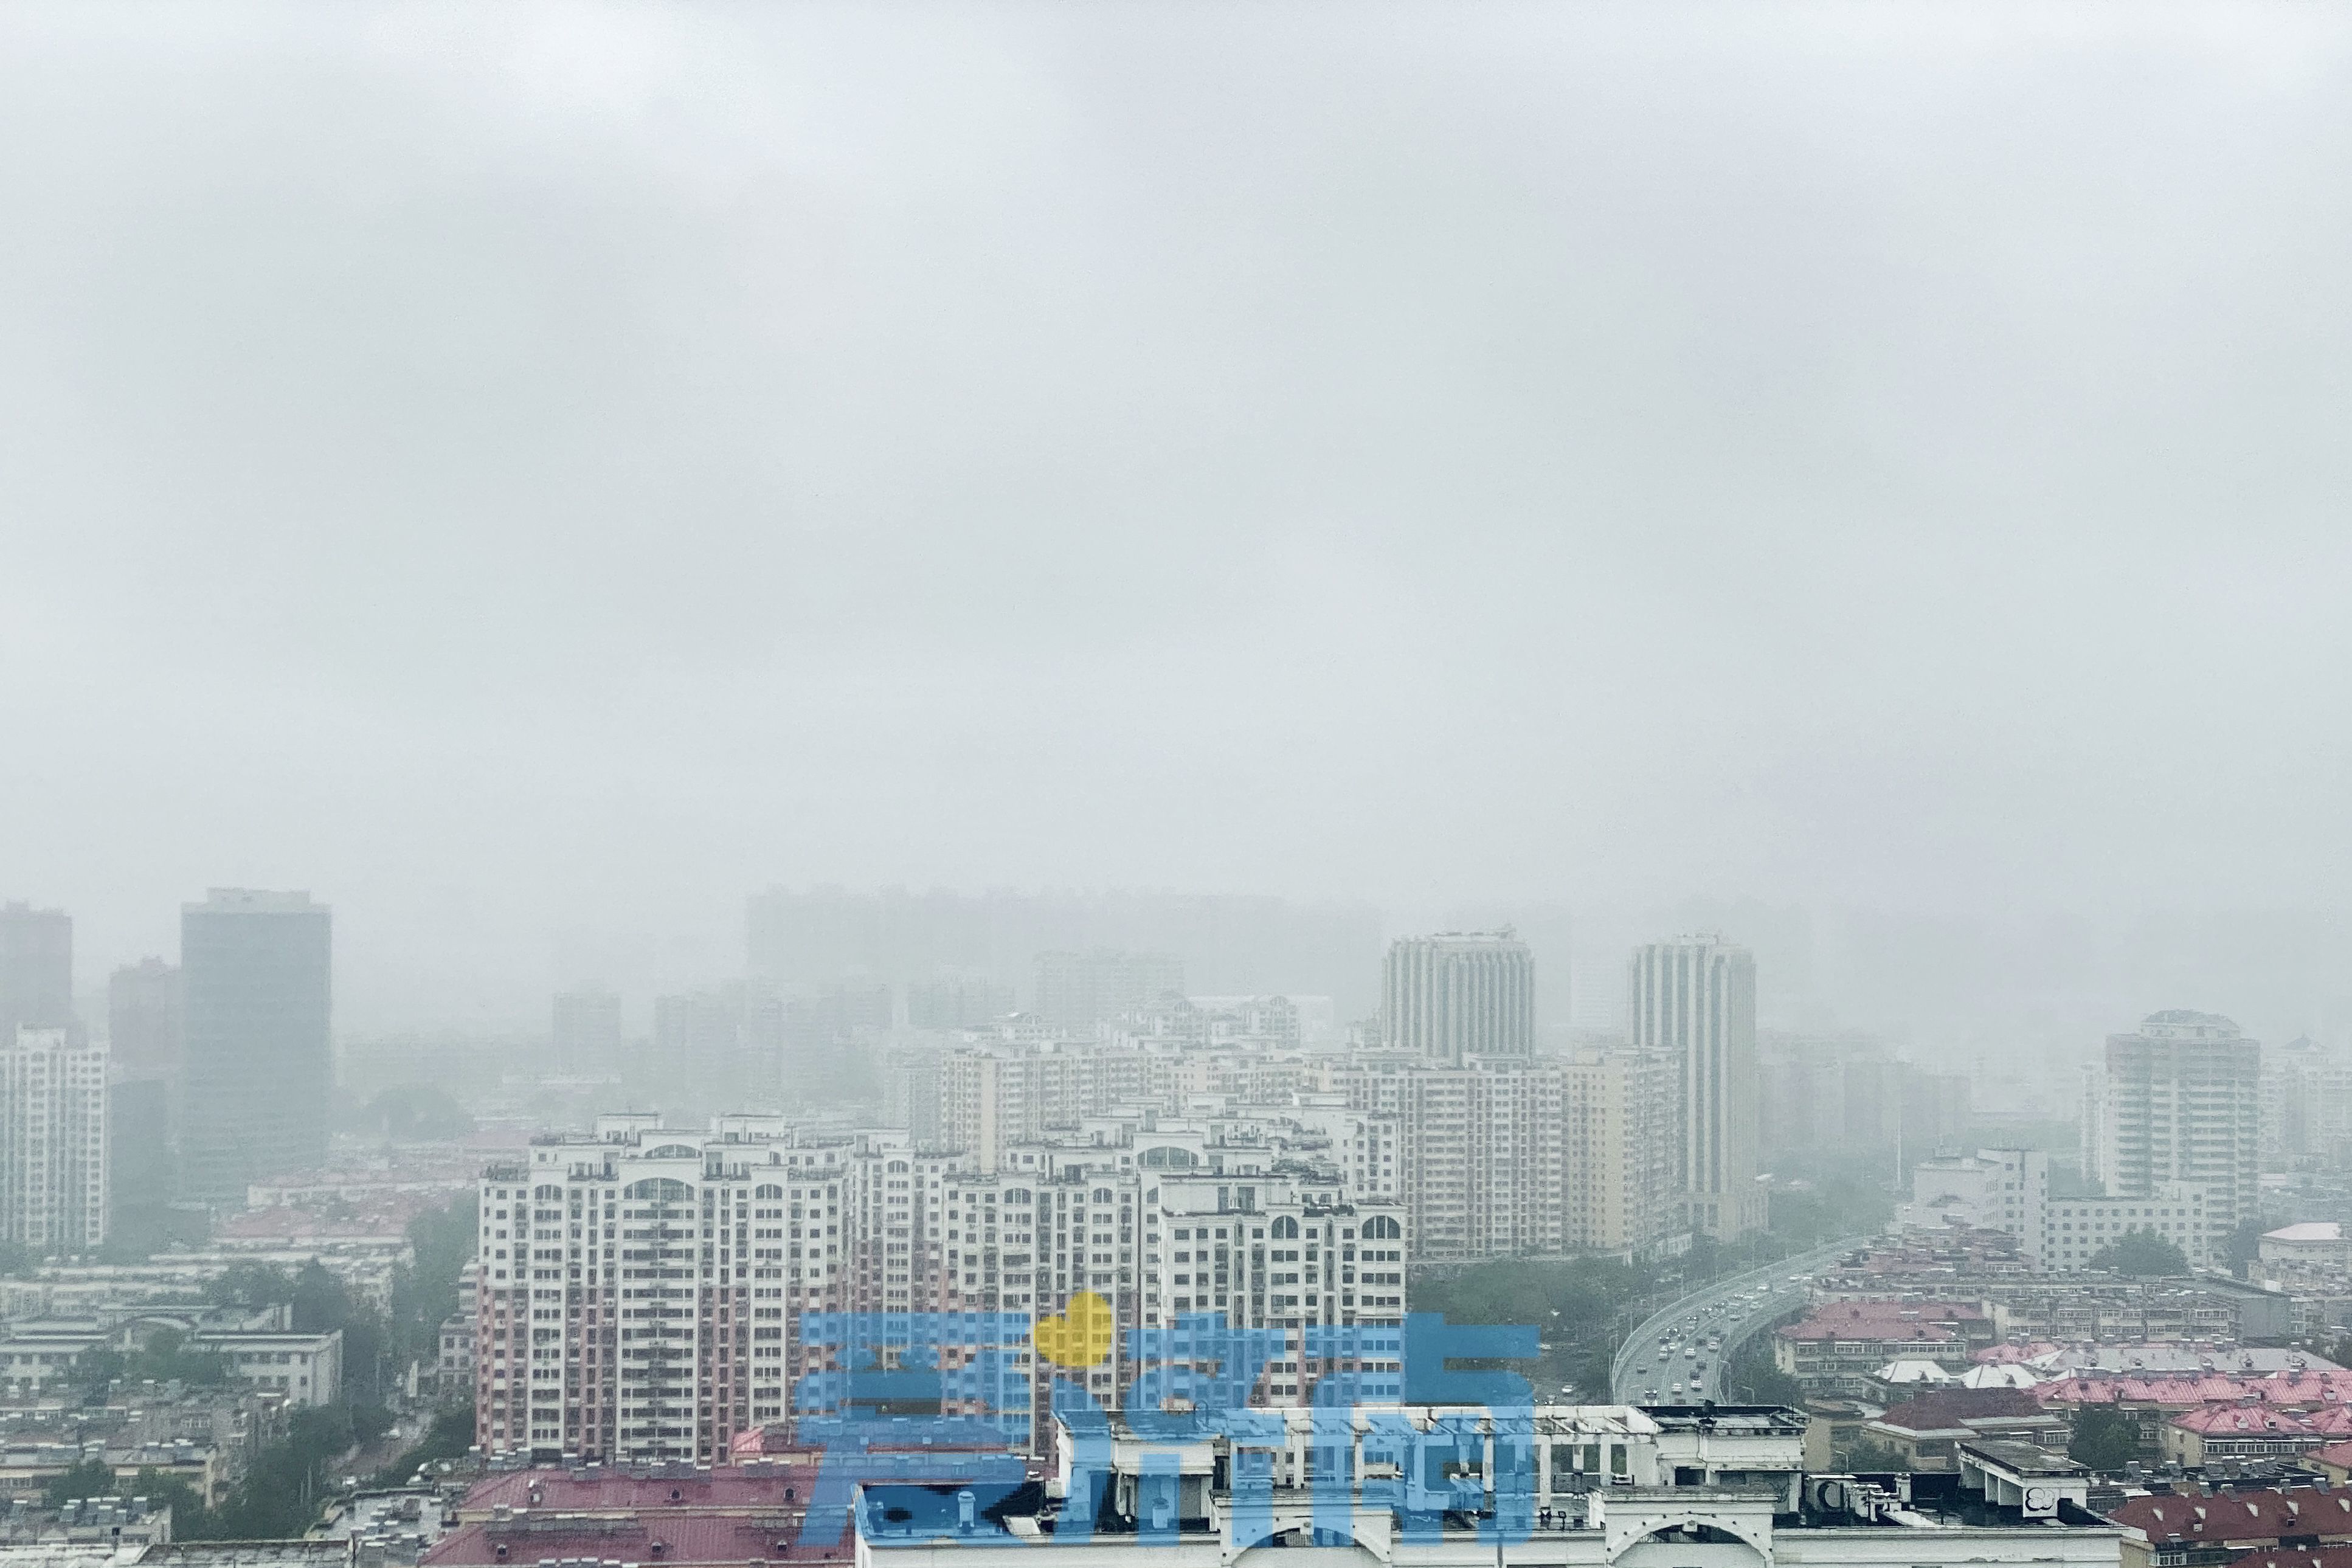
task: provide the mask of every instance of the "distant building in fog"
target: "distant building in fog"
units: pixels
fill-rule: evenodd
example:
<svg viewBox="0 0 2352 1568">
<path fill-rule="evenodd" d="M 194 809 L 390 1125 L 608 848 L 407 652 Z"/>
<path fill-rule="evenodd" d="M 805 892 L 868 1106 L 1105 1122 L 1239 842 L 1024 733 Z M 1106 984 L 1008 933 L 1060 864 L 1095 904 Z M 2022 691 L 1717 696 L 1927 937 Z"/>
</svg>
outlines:
<svg viewBox="0 0 2352 1568">
<path fill-rule="evenodd" d="M 108 984 L 109 1125 L 110 1197 L 115 1214 L 131 1209 L 157 1210 L 175 1197 L 175 1152 L 180 1133 L 172 1117 L 183 1072 L 184 1006 L 181 969 L 156 956 L 114 970 Z"/>
<path fill-rule="evenodd" d="M 1397 939 L 1390 945 L 1384 967 L 1381 1019 L 1383 1044 L 1440 1064 L 1459 1065 L 1478 1058 L 1527 1058 L 1535 1054 L 1534 968 L 1529 948 L 1507 929 L 1496 932 L 1454 933 Z"/>
<path fill-rule="evenodd" d="M 1636 950 L 1628 967 L 1629 1040 L 1635 1048 L 1662 1051 L 1675 1062 L 1679 1078 L 1679 1183 L 1687 1227 L 1719 1237 L 1734 1237 L 1761 1227 L 1764 1218 L 1757 1155 L 1759 1085 L 1756 1063 L 1755 966 L 1748 951 L 1709 934 L 1649 945 Z"/>
<path fill-rule="evenodd" d="M 1958 1147 L 1969 1124 L 1974 1086 L 1964 1073 L 1936 1073 L 1909 1061 L 1864 1060 L 1846 1062 L 1843 1071 L 1843 1126 L 1840 1141 L 1849 1149 L 1865 1152 L 1891 1151 L 1898 1171 L 1944 1147 Z"/>
<path fill-rule="evenodd" d="M 936 1149 L 941 1145 L 941 1075 L 946 1053 L 935 1047 L 893 1047 L 883 1051 L 878 1066 L 882 1090 L 883 1126 L 906 1129 L 918 1149 Z"/>
<path fill-rule="evenodd" d="M 184 1009 L 182 1160 L 184 1194 L 196 1201 L 239 1207 L 254 1177 L 324 1165 L 333 1076 L 331 1034 L 331 925 L 330 910 L 303 894 L 214 888 L 205 903 L 183 906 L 182 964 Z"/>
<path fill-rule="evenodd" d="M 551 1042 L 556 1072 L 568 1076 L 600 1076 L 619 1071 L 624 1044 L 622 999 L 614 993 L 591 985 L 557 993 L 552 999 Z"/>
<path fill-rule="evenodd" d="M 1082 952 L 1042 952 L 1036 958 L 1036 996 L 1033 1011 L 1050 1025 L 1073 1034 L 1090 1036 L 1097 1024 L 1118 1018 L 1172 994 L 1182 995 L 1185 971 L 1180 959 L 1164 954 L 1095 949 Z"/>
<path fill-rule="evenodd" d="M 108 989 L 108 1040 L 113 1075 L 118 1080 L 175 1080 L 180 1072 L 184 1029 L 184 998 L 181 970 L 159 957 L 151 956 L 135 965 L 121 967 L 110 977 Z"/>
<path fill-rule="evenodd" d="M 740 1091 L 745 1074 L 740 1039 L 742 999 L 740 992 L 708 990 L 656 997 L 654 1003 L 652 1035 L 652 1080 L 675 1088 L 674 1102 L 699 1107 L 727 1103 Z"/>
<path fill-rule="evenodd" d="M 1014 1010 L 1015 1001 L 1013 988 L 977 977 L 942 977 L 909 983 L 906 989 L 906 1022 L 911 1029 L 949 1030 L 981 1027 Z"/>
<path fill-rule="evenodd" d="M 63 911 L 34 909 L 18 901 L 0 906 L 0 1044 L 12 1040 L 18 1027 L 68 1028 L 74 1024 L 72 980 L 72 922 Z"/>
<path fill-rule="evenodd" d="M 0 1239 L 27 1249 L 34 1256 L 92 1249 L 105 1239 L 108 1216 L 108 1092 L 106 1051 L 74 1042 L 68 1030 L 19 1027 L 0 1048 Z"/>
<path fill-rule="evenodd" d="M 2262 1169 L 2272 1172 L 2308 1168 L 2330 1169 L 2352 1164 L 2352 1051 L 2325 1047 L 2305 1036 L 2280 1047 L 2263 1046 L 2261 1078 Z"/>
<path fill-rule="evenodd" d="M 1100 948 L 1183 955 L 1186 986 L 1213 994 L 1329 994 L 1346 1017 L 1366 1010 L 1382 940 L 1377 913 L 1368 906 L 1295 904 L 1268 897 L 1130 893 L 1065 894 L 916 892 L 896 889 L 868 893 L 818 887 L 771 890 L 751 899 L 747 911 L 747 973 L 781 988 L 824 985 L 860 977 L 908 983 L 950 972 L 1019 988 L 1034 982 L 1036 954 Z"/>
<path fill-rule="evenodd" d="M 2168 1182 L 2200 1184 L 2206 1189 L 2206 1218 L 2213 1230 L 2225 1235 L 2242 1220 L 2259 1217 L 2261 1047 L 2224 1016 L 2173 1009 L 2150 1014 L 2136 1032 L 2108 1036 L 2100 1090 L 2099 1177 L 2110 1197 L 2148 1197 Z"/>
</svg>

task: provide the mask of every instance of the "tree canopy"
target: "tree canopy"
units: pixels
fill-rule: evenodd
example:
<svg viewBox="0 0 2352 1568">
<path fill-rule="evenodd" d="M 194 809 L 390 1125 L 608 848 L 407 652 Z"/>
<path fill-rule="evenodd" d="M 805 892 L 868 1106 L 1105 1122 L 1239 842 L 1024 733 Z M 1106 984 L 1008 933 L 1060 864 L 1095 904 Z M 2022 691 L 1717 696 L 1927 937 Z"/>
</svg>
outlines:
<svg viewBox="0 0 2352 1568">
<path fill-rule="evenodd" d="M 2074 1416 L 2068 1456 L 2099 1472 L 2116 1472 L 2139 1455 L 2139 1437 L 2137 1423 L 2128 1415 L 2112 1406 L 2094 1405 L 2080 1407 Z"/>
<path fill-rule="evenodd" d="M 2091 1269 L 2106 1270 L 2132 1277 L 2153 1277 L 2188 1274 L 2189 1264 L 2181 1249 L 2155 1231 L 2145 1228 L 2129 1230 L 2090 1259 Z"/>
</svg>

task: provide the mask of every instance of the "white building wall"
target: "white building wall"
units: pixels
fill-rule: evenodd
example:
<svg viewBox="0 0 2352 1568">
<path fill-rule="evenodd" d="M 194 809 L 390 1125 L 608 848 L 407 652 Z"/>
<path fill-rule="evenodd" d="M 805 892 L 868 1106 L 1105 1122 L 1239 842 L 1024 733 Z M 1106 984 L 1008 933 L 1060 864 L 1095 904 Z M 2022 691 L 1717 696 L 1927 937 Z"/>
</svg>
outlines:
<svg viewBox="0 0 2352 1568">
<path fill-rule="evenodd" d="M 20 1029 L 0 1049 L 0 1235 L 39 1256 L 88 1251 L 105 1240 L 108 1207 L 108 1057 L 103 1048 L 74 1045 L 64 1029 Z"/>
</svg>

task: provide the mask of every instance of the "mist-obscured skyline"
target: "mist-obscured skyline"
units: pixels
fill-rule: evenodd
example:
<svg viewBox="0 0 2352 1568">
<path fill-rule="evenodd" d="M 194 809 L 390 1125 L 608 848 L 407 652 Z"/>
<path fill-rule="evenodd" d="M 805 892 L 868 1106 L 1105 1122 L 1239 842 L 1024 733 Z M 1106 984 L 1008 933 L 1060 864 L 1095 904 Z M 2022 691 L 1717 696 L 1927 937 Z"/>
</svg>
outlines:
<svg viewBox="0 0 2352 1568">
<path fill-rule="evenodd" d="M 1751 904 L 1811 913 L 1839 1016 L 1917 1029 L 2049 1004 L 2214 1006 L 2271 1030 L 2348 994 L 2347 751 L 2352 386 L 2352 19 L 2322 8 L 1188 8 L 205 9 L 33 5 L 0 15 L 0 891 L 75 913 L 84 979 L 173 943 L 178 904 L 217 883 L 310 888 L 337 909 L 338 1019 L 352 1029 L 541 1019 L 548 987 L 603 962 L 678 985 L 740 967 L 744 897 L 769 883 L 1179 889 L 1365 902 L 1403 931 L 1475 907 L 1568 909 L 1604 969 L 1654 915 Z"/>
</svg>

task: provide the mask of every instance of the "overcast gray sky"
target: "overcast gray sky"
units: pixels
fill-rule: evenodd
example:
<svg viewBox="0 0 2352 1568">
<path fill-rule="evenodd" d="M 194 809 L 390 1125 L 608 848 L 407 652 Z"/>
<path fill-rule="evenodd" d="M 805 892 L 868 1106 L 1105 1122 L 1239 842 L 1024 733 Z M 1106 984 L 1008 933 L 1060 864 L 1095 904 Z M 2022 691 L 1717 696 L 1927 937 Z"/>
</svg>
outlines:
<svg viewBox="0 0 2352 1568">
<path fill-rule="evenodd" d="M 1997 923 L 2347 904 L 2352 453 L 2352 11 L 2326 5 L 1867 6 L 92 6 L 0 9 L 0 890 L 77 913 L 84 971 L 173 945 L 176 904 L 210 883 L 306 886 L 335 904 L 347 1021 L 537 1016 L 568 932 L 662 944 L 680 969 L 733 961 L 744 893 L 770 883 L 1119 885 L 1369 898 L 1401 919 L 1489 897 L 1642 908 L 1699 894 Z"/>
</svg>

